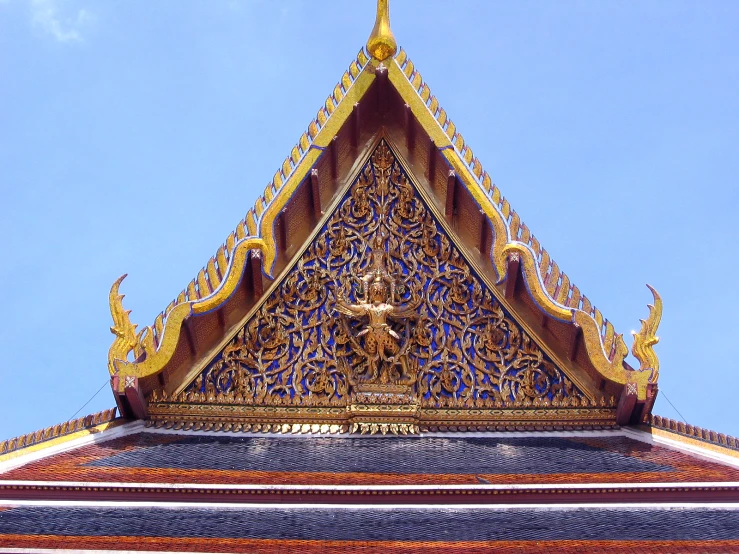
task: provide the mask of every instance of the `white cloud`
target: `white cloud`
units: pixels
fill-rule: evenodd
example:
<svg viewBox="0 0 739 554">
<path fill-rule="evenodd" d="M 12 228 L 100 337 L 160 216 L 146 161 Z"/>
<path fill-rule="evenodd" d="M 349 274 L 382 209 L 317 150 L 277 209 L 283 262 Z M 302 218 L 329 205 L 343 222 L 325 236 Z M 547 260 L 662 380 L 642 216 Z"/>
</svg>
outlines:
<svg viewBox="0 0 739 554">
<path fill-rule="evenodd" d="M 31 22 L 34 28 L 38 29 L 43 32 L 50 35 L 60 42 L 81 42 L 83 39 L 81 32 L 82 28 L 92 20 L 91 14 L 86 9 L 79 9 L 74 16 L 63 16 L 60 12 L 57 0 L 31 0 L 30 4 L 31 10 Z"/>
</svg>

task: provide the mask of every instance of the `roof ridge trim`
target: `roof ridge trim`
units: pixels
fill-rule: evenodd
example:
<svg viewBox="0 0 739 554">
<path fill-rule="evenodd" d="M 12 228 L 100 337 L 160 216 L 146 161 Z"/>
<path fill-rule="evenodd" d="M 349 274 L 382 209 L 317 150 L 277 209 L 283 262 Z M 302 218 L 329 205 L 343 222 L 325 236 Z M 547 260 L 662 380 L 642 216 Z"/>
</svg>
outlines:
<svg viewBox="0 0 739 554">
<path fill-rule="evenodd" d="M 559 268 L 509 204 L 439 103 L 402 47 L 390 66 L 389 77 L 409 105 L 419 121 L 493 225 L 495 239 L 489 253 L 499 282 L 506 280 L 509 260 L 521 261 L 525 282 L 531 296 L 542 311 L 554 318 L 580 325 L 589 358 L 598 371 L 609 379 L 622 384 L 636 383 L 639 400 L 647 399 L 647 385 L 657 383 L 658 367 L 647 367 L 657 365 L 652 348 L 656 341 L 653 333 L 662 311 L 650 310 L 650 317 L 634 340 L 648 345 L 647 349 L 633 352 L 642 365 L 636 372 L 624 363 L 629 351 L 622 334 L 617 334 L 613 326 L 591 303 Z M 656 305 L 661 305 L 661 300 L 652 287 Z"/>
<path fill-rule="evenodd" d="M 704 442 L 739 452 L 739 439 L 732 436 L 695 426 L 669 418 L 656 415 L 650 415 L 648 422 L 651 427 L 668 431 Z"/>
<path fill-rule="evenodd" d="M 155 374 L 165 366 L 174 354 L 182 325 L 188 316 L 207 312 L 216 308 L 231 296 L 237 287 L 250 251 L 255 249 L 264 259 L 264 270 L 270 276 L 278 253 L 274 231 L 275 219 L 305 176 L 350 114 L 354 104 L 362 97 L 375 78 L 374 71 L 364 71 L 371 66 L 370 59 L 362 48 L 331 93 L 293 149 L 255 204 L 197 276 L 156 318 L 152 326 L 146 327 L 136 334 L 135 329 L 122 305 L 122 297 L 111 291 L 111 312 L 116 320 L 118 315 L 122 314 L 123 327 L 116 330 L 116 337 L 109 351 L 109 371 L 111 375 L 120 374 L 119 387 L 125 388 L 125 376 L 140 377 Z M 129 361 L 128 356 L 131 351 L 136 362 Z M 120 285 L 120 278 L 112 287 Z M 120 340 L 122 336 L 132 340 Z"/>
<path fill-rule="evenodd" d="M 0 462 L 8 458 L 7 455 L 24 449 L 34 445 L 39 445 L 46 442 L 82 431 L 90 430 L 98 426 L 115 421 L 116 408 L 112 408 L 95 413 L 19 436 L 0 442 Z"/>
</svg>

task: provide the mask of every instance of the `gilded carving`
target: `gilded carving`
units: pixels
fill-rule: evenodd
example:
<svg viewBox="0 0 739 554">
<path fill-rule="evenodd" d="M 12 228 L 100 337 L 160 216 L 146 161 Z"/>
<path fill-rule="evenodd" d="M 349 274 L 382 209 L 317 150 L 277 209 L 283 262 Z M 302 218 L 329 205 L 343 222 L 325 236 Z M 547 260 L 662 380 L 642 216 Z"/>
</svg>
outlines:
<svg viewBox="0 0 739 554">
<path fill-rule="evenodd" d="M 661 320 L 662 312 L 662 299 L 655 289 L 651 286 L 647 285 L 653 295 L 654 300 L 654 304 L 648 305 L 649 311 L 649 317 L 645 320 L 641 320 L 642 324 L 639 333 L 633 332 L 634 340 L 632 351 L 633 355 L 640 361 L 640 371 L 650 371 L 652 375 L 649 382 L 656 382 L 659 374 L 659 360 L 653 348 L 659 341 L 659 337 L 656 336 L 657 329 Z"/>
<path fill-rule="evenodd" d="M 507 258 L 512 255 L 519 256 L 524 277 L 529 293 L 543 311 L 553 318 L 574 323 L 580 327 L 588 356 L 595 369 L 606 379 L 622 384 L 637 382 L 639 400 L 646 400 L 648 383 L 657 383 L 658 371 L 632 371 L 624 362 L 629 350 L 621 334 L 617 334 L 613 326 L 579 289 L 558 266 L 507 201 L 439 103 L 404 50 L 400 49 L 392 64 L 388 62 L 388 78 L 466 188 L 476 201 L 494 228 L 491 261 L 500 282 L 507 277 Z M 649 360 L 642 362 L 642 369 L 653 369 L 659 362 L 650 345 L 644 353 Z M 642 354 L 643 339 L 635 339 L 634 349 Z"/>
<path fill-rule="evenodd" d="M 371 409 L 400 414 L 406 408 L 452 408 L 532 406 L 588 406 L 588 400 L 503 308 L 456 247 L 420 197 L 385 141 L 380 143 L 338 207 L 283 280 L 211 364 L 187 387 L 180 400 L 280 406 L 352 406 L 377 405 Z"/>
<path fill-rule="evenodd" d="M 651 346 L 646 349 L 651 359 L 641 366 L 656 370 L 633 372 L 623 363 L 628 350 L 623 338 L 558 267 L 503 196 L 428 87 L 402 48 L 394 58 L 378 62 L 386 55 L 368 44 L 367 53 L 362 49 L 309 127 L 255 205 L 198 276 L 156 319 L 149 334 L 152 340 L 148 345 L 135 347 L 137 362 L 116 363 L 120 375 L 149 376 L 160 372 L 171 359 L 179 340 L 183 323 L 189 316 L 219 308 L 235 290 L 247 259 L 245 253 L 254 247 L 262 252 L 266 273 L 271 275 L 277 255 L 277 242 L 273 230 L 275 218 L 290 200 L 307 173 L 344 124 L 357 103 L 361 101 L 375 79 L 375 68 L 384 70 L 391 85 L 410 109 L 418 122 L 483 211 L 494 229 L 489 255 L 499 281 L 506 279 L 508 255 L 519 255 L 527 288 L 539 307 L 550 316 L 563 321 L 571 320 L 581 327 L 585 349 L 594 368 L 605 379 L 618 383 L 637 382 L 640 401 L 646 398 L 648 383 L 656 383 L 658 372 L 654 367 L 658 362 Z M 424 228 L 418 242 L 429 255 L 440 246 L 432 228 Z M 402 189 L 396 212 L 407 217 L 413 204 Z M 111 372 L 122 343 L 117 335 L 109 356 Z M 388 22 L 385 1 L 378 4 L 379 21 Z M 358 218 L 363 209 L 369 209 L 369 200 L 356 204 Z M 338 243 L 329 245 L 332 251 L 342 250 L 341 237 L 334 237 Z M 384 30 L 378 34 L 373 31 L 371 38 L 387 34 Z M 358 198 L 367 191 L 357 190 Z M 636 342 L 633 349 L 641 348 Z"/>
<path fill-rule="evenodd" d="M 371 257 L 371 268 L 358 280 L 358 303 L 352 303 L 346 299 L 345 291 L 338 287 L 335 308 L 339 313 L 353 319 L 367 318 L 366 326 L 352 340 L 350 331 L 344 329 L 354 349 L 363 359 L 362 365 L 355 368 L 345 368 L 352 384 L 378 382 L 382 384 L 394 383 L 411 384 L 414 377 L 408 372 L 406 347 L 401 351 L 401 337 L 389 324 L 389 320 L 400 321 L 415 318 L 420 298 L 404 305 L 396 304 L 396 279 L 386 270 L 385 261 L 387 254 L 385 248 L 385 235 L 378 235 L 374 241 Z"/>
<path fill-rule="evenodd" d="M 132 323 L 130 319 L 130 310 L 125 310 L 123 303 L 124 295 L 118 293 L 120 285 L 127 275 L 125 274 L 113 283 L 109 296 L 109 302 L 113 323 L 109 330 L 116 336 L 109 350 L 108 361 L 108 368 L 111 375 L 118 372 L 117 363 L 127 362 L 129 354 L 133 352 L 136 357 L 146 352 L 154 351 L 153 339 L 150 327 L 144 327 L 137 335 L 136 330 L 137 325 Z"/>
<path fill-rule="evenodd" d="M 381 61 L 395 55 L 397 51 L 397 43 L 390 28 L 389 11 L 389 0 L 378 0 L 377 7 L 377 11 L 375 24 L 372 30 L 366 46 L 368 53 L 378 60 Z"/>
<path fill-rule="evenodd" d="M 623 338 L 559 268 L 503 196 L 446 113 L 402 48 L 392 59 L 373 44 L 360 51 L 308 128 L 254 206 L 198 276 L 156 319 L 149 334 L 152 340 L 146 347 L 133 347 L 141 353 L 146 350 L 146 356 L 134 355 L 136 362 L 116 363 L 119 374 L 143 377 L 159 373 L 171 360 L 180 337 L 183 322 L 191 315 L 210 311 L 222 305 L 234 292 L 247 260 L 246 253 L 253 248 L 262 251 L 266 273 L 271 276 L 277 255 L 277 241 L 273 231 L 275 219 L 292 197 L 325 148 L 329 145 L 375 80 L 375 70 L 380 68 L 385 71 L 389 81 L 442 155 L 459 176 L 460 182 L 474 198 L 494 228 L 490 255 L 498 280 L 506 279 L 508 254 L 520 256 L 527 288 L 539 307 L 550 316 L 563 321 L 571 320 L 581 327 L 586 351 L 594 368 L 606 379 L 618 383 L 637 382 L 640 400 L 646 399 L 647 383 L 656 383 L 658 362 L 651 346 L 647 350 L 653 357 L 643 367 L 655 369 L 651 371 L 632 372 L 623 362 L 628 350 Z M 424 229 L 418 242 L 429 256 L 438 256 L 439 242 L 433 240 L 433 226 Z M 378 2 L 378 20 L 386 27 L 372 33 L 370 39 L 390 36 L 386 2 Z M 406 212 L 413 204 L 402 189 L 396 212 L 410 218 Z M 109 365 L 113 372 L 113 360 L 126 358 L 117 354 L 123 344 L 117 334 L 109 356 Z M 341 237 L 329 246 L 332 252 L 342 250 Z M 356 204 L 358 218 L 362 209 L 369 209 L 369 200 Z M 366 191 L 356 190 L 357 196 L 366 195 Z M 394 41 L 385 45 L 394 51 Z"/>
</svg>

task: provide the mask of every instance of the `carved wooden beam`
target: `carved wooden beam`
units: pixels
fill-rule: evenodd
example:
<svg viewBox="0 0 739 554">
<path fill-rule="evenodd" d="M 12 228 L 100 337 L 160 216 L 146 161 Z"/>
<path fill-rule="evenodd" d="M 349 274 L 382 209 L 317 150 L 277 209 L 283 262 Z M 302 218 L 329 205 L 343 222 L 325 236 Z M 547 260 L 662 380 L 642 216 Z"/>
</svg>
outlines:
<svg viewBox="0 0 739 554">
<path fill-rule="evenodd" d="M 655 383 L 651 383 L 647 385 L 647 397 L 645 401 L 641 402 L 637 402 L 636 406 L 631 415 L 629 423 L 635 425 L 645 422 L 651 413 L 657 397 L 658 389 L 658 385 Z"/>
<path fill-rule="evenodd" d="M 360 117 L 360 103 L 355 103 L 351 114 L 350 131 L 350 144 L 351 148 L 356 150 L 358 148 L 360 132 L 360 125 L 359 121 Z"/>
<path fill-rule="evenodd" d="M 505 285 L 505 297 L 511 300 L 514 296 L 516 287 L 520 272 L 520 258 L 519 254 L 514 252 L 508 255 L 508 267 Z"/>
<path fill-rule="evenodd" d="M 191 329 L 192 319 L 186 319 L 182 327 L 184 331 L 185 336 L 190 352 L 191 356 L 195 357 L 197 354 L 196 342 Z"/>
<path fill-rule="evenodd" d="M 428 170 L 428 179 L 429 185 L 432 190 L 434 189 L 435 180 L 436 176 L 436 161 L 437 149 L 435 143 L 431 138 L 429 147 Z"/>
<path fill-rule="evenodd" d="M 124 393 L 127 405 L 132 416 L 137 419 L 146 419 L 148 415 L 147 402 L 140 388 L 138 378 L 133 376 L 126 376 L 124 384 Z"/>
<path fill-rule="evenodd" d="M 385 115 L 387 111 L 387 100 L 388 78 L 388 70 L 384 65 L 380 64 L 375 71 L 376 76 L 377 104 L 377 109 L 380 116 Z"/>
<path fill-rule="evenodd" d="M 484 260 L 489 259 L 489 255 L 485 255 L 488 249 L 488 240 L 489 230 L 488 219 L 484 211 L 479 210 L 480 216 L 480 234 L 479 249 L 482 256 Z"/>
<path fill-rule="evenodd" d="M 319 176 L 318 169 L 313 168 L 310 173 L 310 183 L 314 220 L 315 224 L 319 221 L 323 214 L 321 206 Z"/>
<path fill-rule="evenodd" d="M 111 377 L 111 386 L 114 396 L 116 402 L 116 406 L 121 417 L 128 419 L 134 417 L 126 399 L 125 393 L 119 392 L 120 378 L 117 374 Z"/>
<path fill-rule="evenodd" d="M 545 311 L 540 311 L 540 324 L 542 329 L 547 329 L 549 325 L 549 319 L 550 321 L 549 315 L 544 312 Z"/>
<path fill-rule="evenodd" d="M 455 195 L 457 180 L 456 172 L 454 170 L 450 170 L 448 174 L 447 181 L 446 199 L 445 210 L 445 214 L 447 218 L 452 218 L 454 214 L 454 205 Z"/>
<path fill-rule="evenodd" d="M 329 156 L 331 172 L 331 179 L 335 182 L 338 177 L 338 143 L 337 138 L 338 137 L 334 136 L 328 148 L 329 150 Z"/>
<path fill-rule="evenodd" d="M 278 248 L 281 255 L 285 255 L 288 245 L 287 233 L 286 218 L 286 211 L 284 208 L 278 215 L 276 219 L 275 225 L 277 229 Z"/>
<path fill-rule="evenodd" d="M 624 387 L 620 396 L 616 412 L 616 423 L 621 426 L 626 425 L 630 422 L 637 400 L 638 389 L 636 383 L 627 383 Z"/>
<path fill-rule="evenodd" d="M 406 146 L 410 156 L 415 146 L 415 124 L 413 114 L 411 108 L 408 104 L 404 104 L 404 126 L 406 137 Z"/>
<path fill-rule="evenodd" d="M 216 311 L 216 314 L 219 327 L 221 330 L 225 330 L 225 326 L 226 324 L 225 319 L 224 310 L 225 309 L 221 308 Z"/>
<path fill-rule="evenodd" d="M 573 322 L 572 329 L 570 339 L 566 345 L 568 360 L 573 362 L 576 358 L 578 353 L 582 331 L 582 329 L 579 324 Z"/>
<path fill-rule="evenodd" d="M 255 299 L 260 299 L 264 291 L 262 273 L 263 275 L 262 261 L 262 257 L 260 252 L 252 250 L 250 256 L 250 264 L 252 279 L 252 291 Z"/>
<path fill-rule="evenodd" d="M 658 383 L 651 383 L 647 385 L 647 399 L 644 406 L 644 414 L 647 415 L 651 414 L 652 410 L 657 398 L 658 392 Z"/>
</svg>

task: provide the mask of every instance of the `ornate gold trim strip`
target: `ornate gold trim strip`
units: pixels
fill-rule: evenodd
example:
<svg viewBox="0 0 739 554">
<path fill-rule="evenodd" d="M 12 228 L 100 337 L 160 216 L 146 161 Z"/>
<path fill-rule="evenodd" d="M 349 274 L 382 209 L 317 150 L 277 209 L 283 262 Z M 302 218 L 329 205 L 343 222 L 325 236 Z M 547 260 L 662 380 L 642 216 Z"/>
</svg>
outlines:
<svg viewBox="0 0 739 554">
<path fill-rule="evenodd" d="M 77 438 L 83 430 L 85 435 L 94 432 L 99 432 L 110 427 L 115 419 L 116 407 L 103 411 L 20 436 L 0 442 L 0 462 L 28 452 Z"/>
<path fill-rule="evenodd" d="M 667 483 L 631 483 L 537 484 L 505 484 L 489 483 L 450 485 L 368 485 L 361 487 L 354 485 L 337 485 L 308 487 L 299 485 L 267 485 L 258 487 L 248 486 L 239 487 L 211 484 L 205 487 L 190 484 L 173 486 L 169 484 L 155 483 L 110 484 L 106 483 L 76 483 L 72 484 L 51 482 L 43 485 L 22 483 L 10 485 L 0 484 L 0 492 L 41 491 L 53 491 L 57 493 L 69 493 L 71 497 L 81 493 L 114 493 L 147 495 L 188 496 L 191 502 L 194 496 L 204 496 L 207 502 L 218 495 L 229 495 L 232 499 L 241 496 L 291 496 L 296 494 L 318 497 L 324 499 L 337 496 L 392 496 L 437 497 L 462 495 L 473 496 L 494 496 L 498 499 L 528 495 L 545 495 L 550 498 L 554 495 L 599 495 L 605 498 L 615 495 L 670 494 L 679 493 L 706 493 L 710 494 L 735 493 L 739 488 L 733 484 Z"/>
<path fill-rule="evenodd" d="M 394 434 L 411 434 L 434 432 L 512 432 L 535 431 L 569 431 L 614 430 L 619 428 L 608 417 L 596 418 L 585 421 L 558 422 L 536 421 L 527 422 L 521 421 L 484 422 L 473 420 L 463 420 L 452 423 L 422 422 L 412 430 L 406 428 L 404 433 L 400 430 L 396 433 L 391 428 L 391 424 L 378 424 L 378 428 L 375 432 L 382 432 L 380 425 L 387 426 L 385 431 Z M 260 433 L 299 434 L 342 434 L 362 432 L 362 429 L 355 429 L 351 424 L 335 424 L 302 422 L 298 423 L 262 422 L 251 422 L 197 421 L 180 418 L 163 418 L 145 422 L 146 427 L 171 430 Z"/>
<path fill-rule="evenodd" d="M 389 78 L 409 106 L 421 125 L 440 150 L 490 221 L 494 229 L 494 243 L 491 249 L 491 260 L 501 282 L 507 277 L 507 261 L 510 254 L 517 254 L 521 259 L 524 277 L 533 299 L 544 312 L 557 319 L 574 322 L 581 326 L 588 355 L 595 368 L 606 378 L 621 384 L 632 382 L 638 386 L 638 399 L 645 400 L 647 384 L 656 382 L 658 375 L 658 360 L 652 348 L 656 342 L 654 335 L 661 315 L 661 302 L 653 288 L 649 287 L 655 295 L 655 305 L 650 310 L 649 320 L 635 336 L 635 355 L 641 364 L 640 371 L 629 371 L 624 363 L 628 350 L 621 334 L 616 334 L 613 327 L 559 268 L 508 203 L 445 112 L 402 48 L 389 66 Z"/>
<path fill-rule="evenodd" d="M 461 408 L 437 409 L 409 406 L 401 413 L 393 408 L 382 414 L 382 406 L 372 406 L 376 409 L 364 414 L 355 404 L 317 407 L 259 406 L 150 402 L 149 407 L 151 420 L 145 425 L 159 428 L 247 432 L 311 433 L 315 434 L 360 432 L 405 434 L 433 430 L 448 431 L 497 431 L 593 429 L 615 429 L 616 408 L 595 405 L 576 407 L 539 406 L 533 408 L 522 403 L 502 408 Z"/>
<path fill-rule="evenodd" d="M 109 355 L 109 370 L 111 374 L 118 373 L 123 384 L 126 376 L 142 377 L 156 373 L 164 367 L 174 353 L 182 324 L 189 315 L 207 312 L 217 307 L 233 293 L 241 277 L 249 250 L 256 249 L 263 254 L 265 270 L 270 276 L 278 253 L 273 228 L 275 219 L 319 157 L 351 113 L 354 105 L 364 94 L 375 78 L 374 71 L 364 71 L 368 66 L 369 59 L 362 49 L 302 136 L 255 205 L 197 276 L 157 318 L 152 327 L 145 327 L 138 335 L 122 305 L 122 297 L 117 293 L 122 277 L 112 287 L 110 305 L 115 325 L 111 329 L 116 336 Z M 130 362 L 127 357 L 131 351 L 140 362 Z M 132 336 L 137 339 L 132 343 L 119 338 Z"/>
<path fill-rule="evenodd" d="M 650 415 L 648 423 L 652 429 L 659 430 L 664 430 L 668 431 L 672 434 L 681 435 L 701 442 L 719 446 L 725 449 L 730 449 L 739 452 L 739 439 L 732 436 L 688 424 L 665 417 L 654 415 Z M 736 453 L 731 454 L 736 456 Z"/>
</svg>

